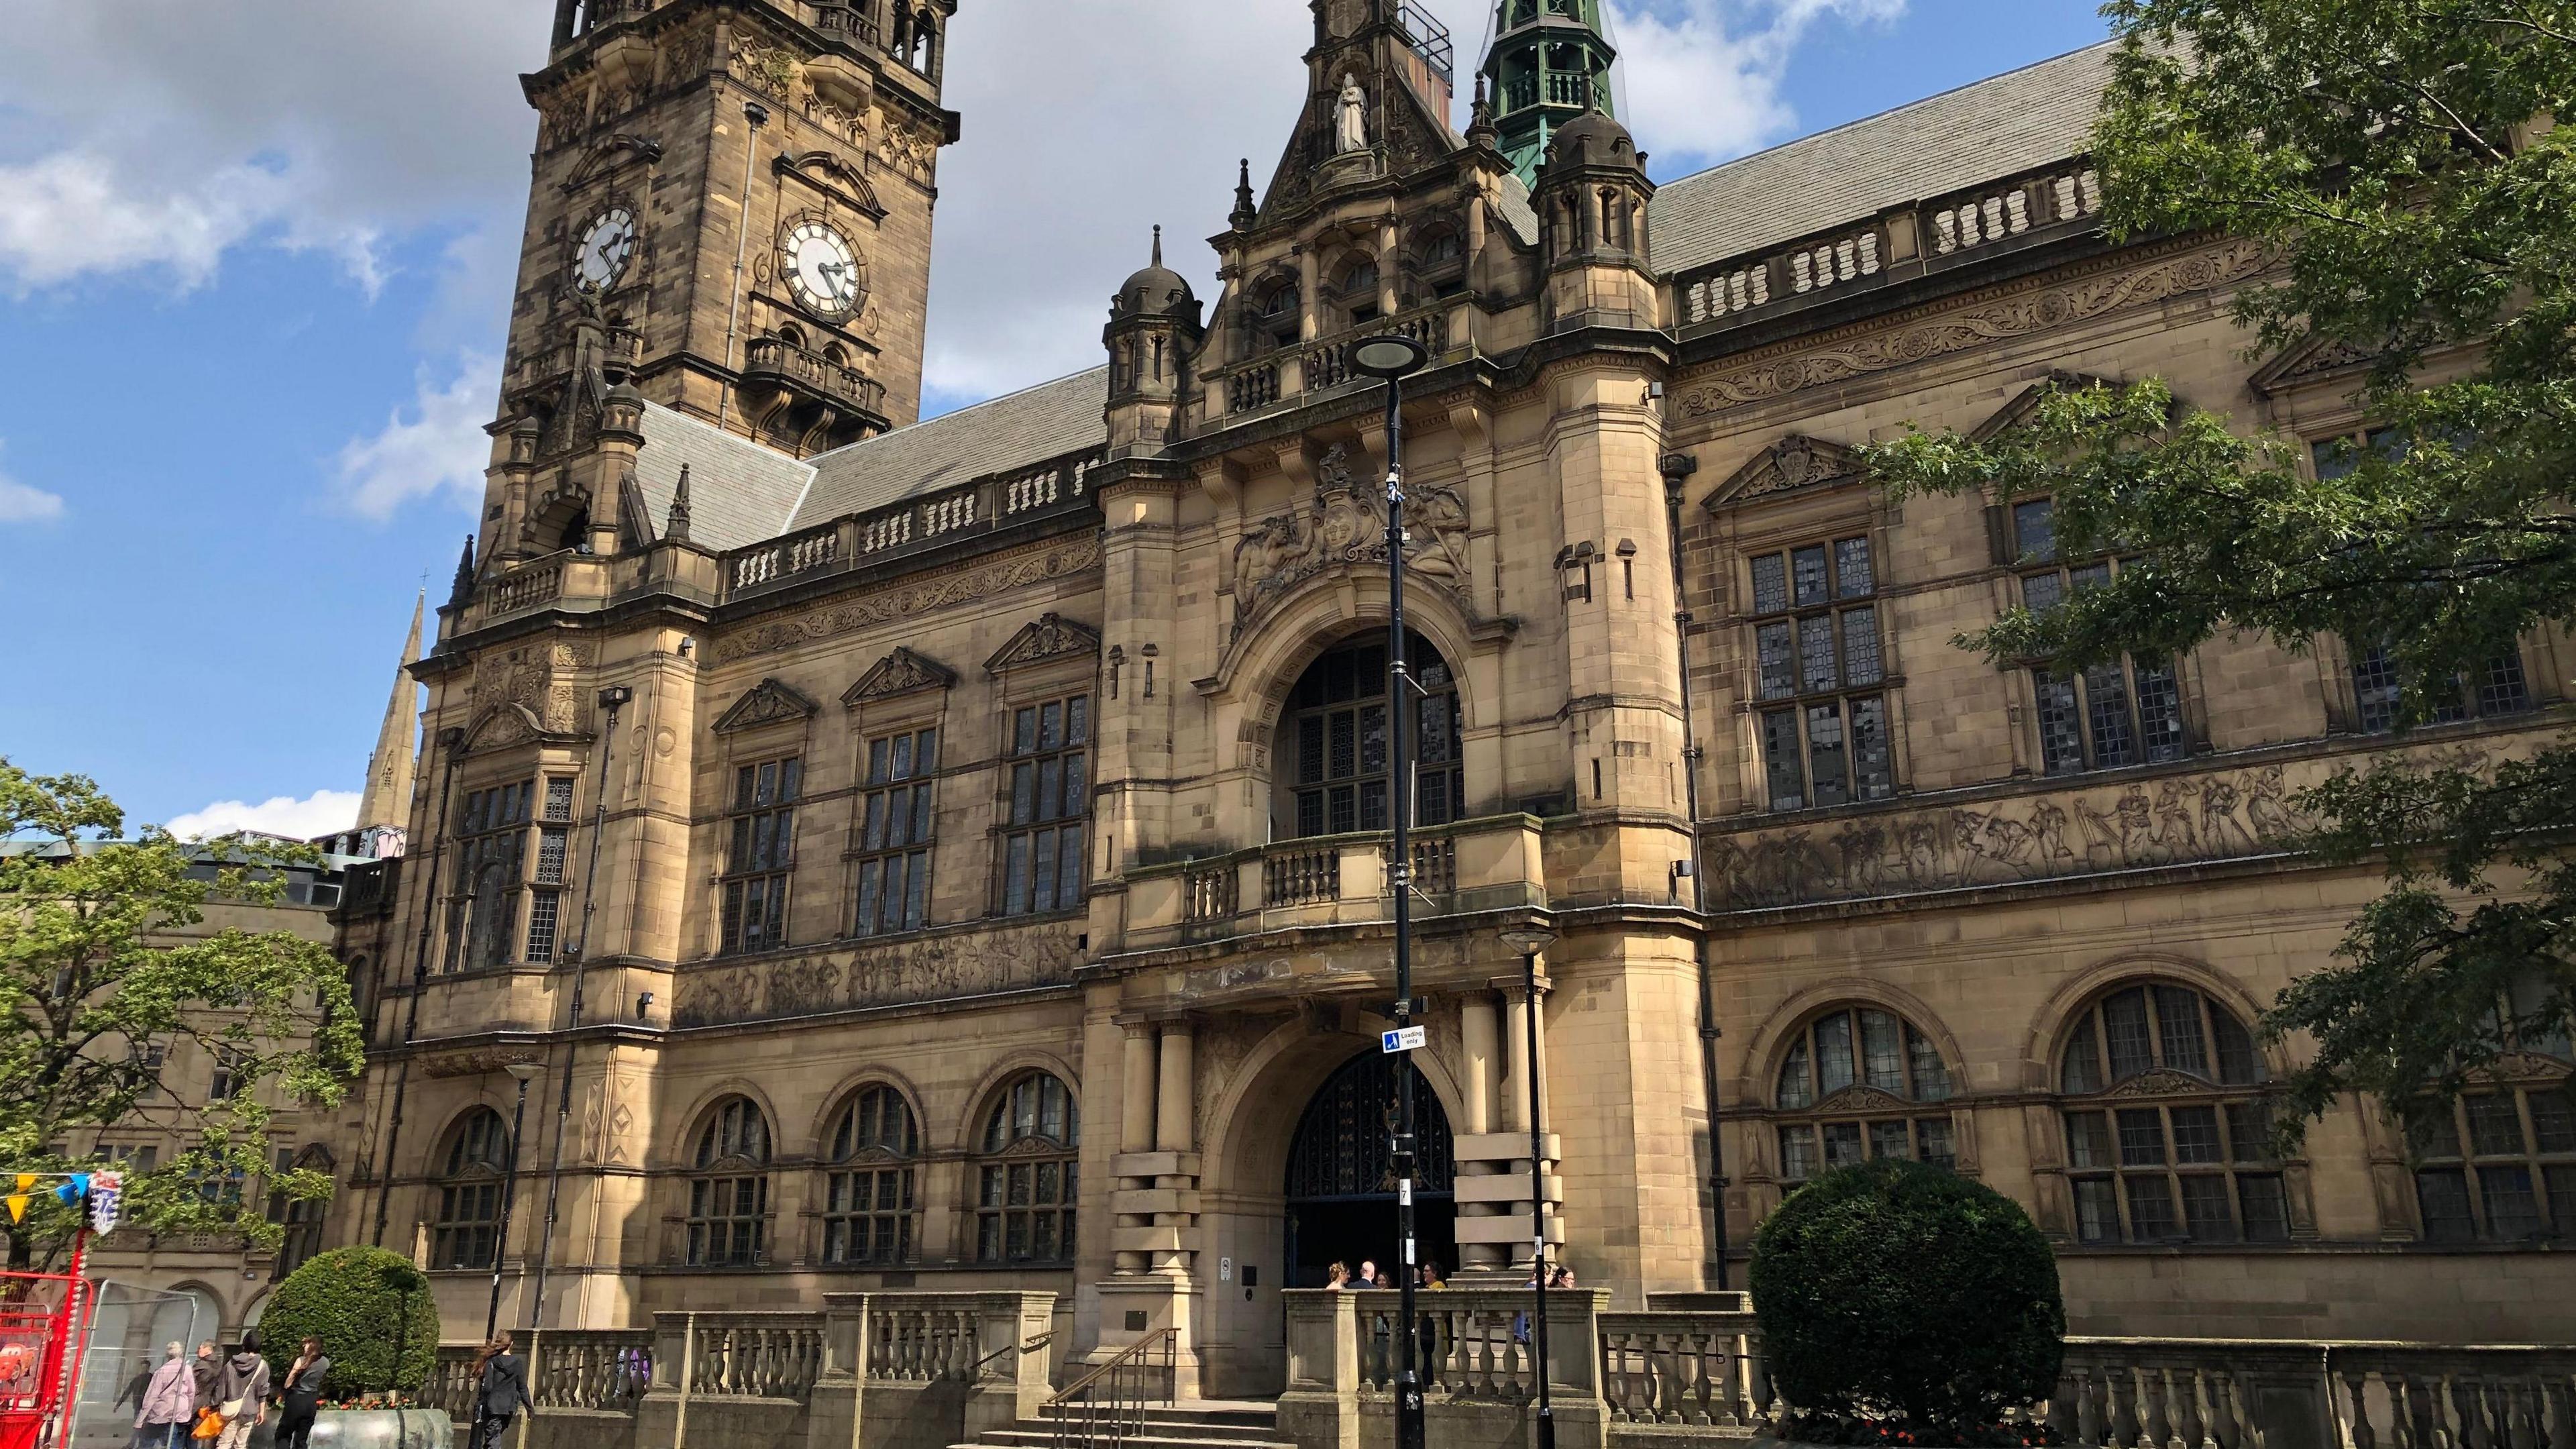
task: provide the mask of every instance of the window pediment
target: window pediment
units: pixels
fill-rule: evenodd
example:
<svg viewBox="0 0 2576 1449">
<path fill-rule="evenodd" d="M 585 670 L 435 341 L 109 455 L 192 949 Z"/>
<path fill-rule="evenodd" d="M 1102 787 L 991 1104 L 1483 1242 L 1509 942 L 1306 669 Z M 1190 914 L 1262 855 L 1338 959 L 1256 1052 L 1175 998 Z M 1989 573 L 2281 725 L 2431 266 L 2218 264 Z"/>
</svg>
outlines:
<svg viewBox="0 0 2576 1449">
<path fill-rule="evenodd" d="M 2248 387 L 2259 397 L 2268 398 L 2310 383 L 2354 375 L 2366 370 L 2375 360 L 2375 355 L 2341 339 L 2315 334 L 2281 352 L 2248 377 Z"/>
<path fill-rule="evenodd" d="M 774 678 L 765 678 L 722 715 L 712 728 L 719 735 L 787 721 L 808 719 L 818 712 L 820 706 L 799 691 Z"/>
<path fill-rule="evenodd" d="M 1850 1113 L 1909 1112 L 1934 1103 L 1915 1102 L 1886 1091 L 1864 1086 L 1854 1086 L 1822 1100 L 1811 1110 L 1818 1114 Z"/>
<path fill-rule="evenodd" d="M 2112 1098 L 2132 1098 L 2206 1094 L 2219 1089 L 2218 1084 L 2190 1074 L 2171 1070 L 2158 1070 L 2144 1073 L 2116 1084 L 2100 1095 Z"/>
<path fill-rule="evenodd" d="M 996 675 L 1016 669 L 1081 655 L 1099 655 L 1102 636 L 1089 626 L 1049 611 L 1017 632 L 1010 641 L 984 664 L 987 672 Z"/>
<path fill-rule="evenodd" d="M 945 690 L 953 687 L 958 677 L 955 671 L 926 656 L 899 645 L 877 663 L 840 697 L 844 706 L 853 706 L 934 689 Z"/>
<path fill-rule="evenodd" d="M 1713 490 L 1704 506 L 1711 511 L 1772 495 L 1836 486 L 1860 480 L 1865 474 L 1855 454 L 1844 446 L 1799 434 L 1789 434 L 1764 449 Z"/>
<path fill-rule="evenodd" d="M 2044 396 L 2052 391 L 2078 389 L 2097 386 L 2116 389 L 2122 385 L 2116 380 L 2095 375 L 2061 371 L 2053 371 L 2029 386 L 1970 433 L 1971 440 L 1981 444 L 1994 441 L 2022 426 Z"/>
</svg>

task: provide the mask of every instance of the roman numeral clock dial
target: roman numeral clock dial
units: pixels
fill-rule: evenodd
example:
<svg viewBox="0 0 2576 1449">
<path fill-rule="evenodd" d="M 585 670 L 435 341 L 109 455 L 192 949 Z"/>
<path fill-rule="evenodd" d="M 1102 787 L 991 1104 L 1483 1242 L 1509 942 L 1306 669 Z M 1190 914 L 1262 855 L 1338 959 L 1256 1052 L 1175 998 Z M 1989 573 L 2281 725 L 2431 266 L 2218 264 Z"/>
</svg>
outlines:
<svg viewBox="0 0 2576 1449">
<path fill-rule="evenodd" d="M 575 260 L 575 276 L 581 289 L 594 295 L 604 293 L 615 285 L 631 260 L 636 246 L 637 231 L 633 212 L 621 207 L 603 211 L 582 231 Z"/>
<path fill-rule="evenodd" d="M 853 245 L 831 225 L 816 220 L 799 224 L 787 235 L 782 250 L 788 288 L 798 304 L 818 316 L 836 319 L 852 315 L 865 297 L 860 263 Z"/>
</svg>

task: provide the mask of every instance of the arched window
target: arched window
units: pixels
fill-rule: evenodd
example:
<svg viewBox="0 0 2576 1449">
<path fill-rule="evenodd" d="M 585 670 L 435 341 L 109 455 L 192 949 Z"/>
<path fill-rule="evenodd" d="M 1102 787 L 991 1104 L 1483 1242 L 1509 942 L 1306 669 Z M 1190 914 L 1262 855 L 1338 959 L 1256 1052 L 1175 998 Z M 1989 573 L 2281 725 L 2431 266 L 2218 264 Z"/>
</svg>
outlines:
<svg viewBox="0 0 2576 1449">
<path fill-rule="evenodd" d="M 488 1107 L 476 1107 L 451 1129 L 441 1161 L 439 1209 L 431 1232 L 431 1269 L 486 1269 L 492 1266 L 497 1252 L 502 1195 L 509 1154 L 508 1132 L 500 1113 Z"/>
<path fill-rule="evenodd" d="M 1811 1021 L 1794 1036 L 1777 1078 L 1775 1104 L 1782 1112 L 1802 1115 L 1778 1125 L 1782 1180 L 1799 1184 L 1822 1171 L 1883 1157 L 1915 1160 L 1947 1169 L 1956 1164 L 1952 1120 L 1946 1111 L 1919 1111 L 1948 1102 L 1953 1090 L 1950 1072 L 1930 1038 L 1911 1024 L 1882 1008 L 1840 1005 Z"/>
<path fill-rule="evenodd" d="M 2416 1122 L 2410 1140 L 2424 1239 L 2440 1243 L 2484 1241 L 2512 1242 L 2576 1237 L 2576 1091 L 2566 1067 L 2576 1056 L 2567 1037 L 2554 1026 L 2527 1033 L 2523 1024 L 2545 1019 L 2550 987 L 2537 976 L 2518 981 L 2491 1022 L 2505 1057 L 2476 1089 L 2463 1094 L 2439 1116 Z"/>
<path fill-rule="evenodd" d="M 712 1112 L 699 1136 L 694 1155 L 687 1230 L 687 1262 L 692 1266 L 756 1266 L 764 1262 L 769 1208 L 770 1131 L 761 1109 L 748 1099 L 735 1096 Z"/>
<path fill-rule="evenodd" d="M 801 329 L 792 324 L 784 324 L 777 329 L 777 335 L 781 341 L 792 347 L 804 349 L 806 345 L 806 338 Z"/>
<path fill-rule="evenodd" d="M 842 367 L 849 367 L 849 355 L 846 349 L 836 342 L 826 346 L 823 353 L 825 360 L 835 366 Z"/>
<path fill-rule="evenodd" d="M 932 12 L 923 8 L 915 14 L 908 63 L 916 72 L 927 75 L 933 70 L 936 27 Z"/>
<path fill-rule="evenodd" d="M 2268 1074 L 2249 1030 L 2231 1011 L 2188 985 L 2154 982 L 2123 986 L 2092 1001 L 2076 1018 L 2058 1067 L 2077 1238 L 2085 1243 L 2286 1242 L 2291 1226 L 2281 1167 L 2272 1158 L 2270 1111 L 2262 1090 Z"/>
<path fill-rule="evenodd" d="M 1279 280 L 1261 294 L 1253 312 L 1253 326 L 1267 345 L 1278 347 L 1294 346 L 1299 340 L 1302 329 L 1303 300 L 1301 287 L 1294 278 Z"/>
<path fill-rule="evenodd" d="M 906 1100 L 892 1087 L 880 1085 L 863 1089 L 842 1112 L 833 1128 L 826 1188 L 824 1262 L 835 1264 L 901 1264 L 916 1257 L 918 1212 L 916 1189 L 918 1138 L 914 1117 Z"/>
<path fill-rule="evenodd" d="M 979 1145 L 987 1160 L 979 1166 L 977 1261 L 987 1263 L 1058 1263 L 1072 1260 L 1075 1242 L 1079 1113 L 1068 1086 L 1052 1074 L 1037 1071 L 1017 1079 L 1006 1091 L 989 1118 Z"/>
<path fill-rule="evenodd" d="M 1337 645 L 1310 665 L 1291 692 L 1279 739 L 1293 836 L 1303 837 L 1389 829 L 1387 786 L 1387 654 L 1383 640 L 1374 635 Z M 1412 728 L 1414 824 L 1439 826 L 1463 817 L 1465 806 L 1460 706 L 1455 679 L 1444 658 L 1420 635 L 1409 635 L 1408 662 L 1417 689 L 1403 712 Z"/>
<path fill-rule="evenodd" d="M 1353 263 L 1342 272 L 1334 292 L 1342 304 L 1347 326 L 1360 326 L 1377 319 L 1381 314 L 1380 302 L 1381 272 L 1375 260 L 1363 259 Z"/>
</svg>

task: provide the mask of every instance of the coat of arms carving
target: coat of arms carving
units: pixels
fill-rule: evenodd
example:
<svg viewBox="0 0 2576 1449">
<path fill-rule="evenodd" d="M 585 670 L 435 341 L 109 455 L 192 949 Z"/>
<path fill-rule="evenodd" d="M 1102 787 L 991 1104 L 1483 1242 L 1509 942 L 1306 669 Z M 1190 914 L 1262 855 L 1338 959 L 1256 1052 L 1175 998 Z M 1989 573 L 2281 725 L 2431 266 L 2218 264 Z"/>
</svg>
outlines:
<svg viewBox="0 0 2576 1449">
<path fill-rule="evenodd" d="M 1266 518 L 1249 529 L 1234 552 L 1235 627 L 1240 629 L 1300 583 L 1328 570 L 1386 560 L 1384 522 L 1370 495 L 1353 480 L 1346 447 L 1337 443 L 1317 460 L 1315 497 L 1304 511 Z M 1464 499 L 1455 489 L 1417 486 L 1409 489 L 1403 511 L 1407 568 L 1410 578 L 1455 590 L 1466 586 L 1470 518 Z"/>
</svg>

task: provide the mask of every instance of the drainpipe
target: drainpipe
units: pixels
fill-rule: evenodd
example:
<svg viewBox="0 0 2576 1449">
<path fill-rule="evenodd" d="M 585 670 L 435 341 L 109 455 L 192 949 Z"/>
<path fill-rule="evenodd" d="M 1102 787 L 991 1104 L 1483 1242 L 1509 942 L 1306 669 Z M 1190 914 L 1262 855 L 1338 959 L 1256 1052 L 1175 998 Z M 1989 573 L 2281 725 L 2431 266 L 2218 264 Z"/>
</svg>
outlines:
<svg viewBox="0 0 2576 1449">
<path fill-rule="evenodd" d="M 1698 772 L 1703 753 L 1695 734 L 1690 676 L 1690 630 L 1693 620 L 1685 602 L 1685 583 L 1681 549 L 1682 494 L 1685 482 L 1696 470 L 1696 458 L 1675 452 L 1662 456 L 1659 466 L 1665 480 L 1670 563 L 1675 596 L 1681 708 L 1686 741 L 1684 756 L 1692 907 L 1698 929 L 1695 945 L 1702 1071 L 1708 1112 L 1709 1164 L 1708 1187 L 1711 1199 L 1715 1285 L 1718 1291 L 1730 1290 L 1729 1233 L 1724 1192 L 1727 1187 L 1719 1119 L 1720 1101 L 1719 1036 L 1714 998 L 1702 844 Z"/>
<path fill-rule="evenodd" d="M 399 1068 L 384 1151 L 378 1163 L 378 1194 L 370 1245 L 381 1248 L 388 1222 L 391 1182 L 404 1114 L 411 1063 L 410 1044 L 415 1040 L 421 998 L 425 994 L 432 929 L 438 914 L 437 885 L 450 797 L 464 735 L 462 728 L 441 729 L 434 738 L 445 759 L 437 810 L 432 822 L 428 874 L 424 885 L 421 926 L 415 945 L 412 985 L 403 1038 L 405 1054 Z"/>
</svg>

